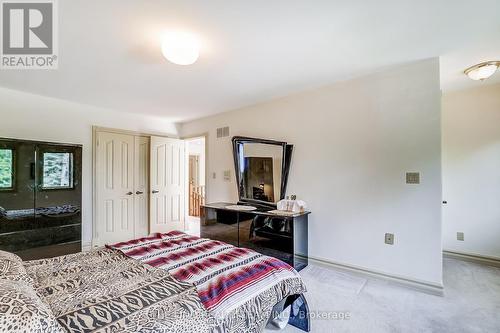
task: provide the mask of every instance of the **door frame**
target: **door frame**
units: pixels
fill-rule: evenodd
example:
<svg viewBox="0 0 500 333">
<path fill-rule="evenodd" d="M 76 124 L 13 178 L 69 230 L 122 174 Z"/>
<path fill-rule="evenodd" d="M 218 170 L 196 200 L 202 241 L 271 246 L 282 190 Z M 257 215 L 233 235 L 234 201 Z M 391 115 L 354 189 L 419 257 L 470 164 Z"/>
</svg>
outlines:
<svg viewBox="0 0 500 333">
<path fill-rule="evenodd" d="M 209 132 L 205 132 L 195 135 L 191 135 L 179 138 L 186 141 L 194 139 L 203 138 L 205 139 L 205 196 L 205 201 L 208 194 L 208 187 L 209 179 L 211 178 L 208 172 L 209 168 L 209 160 L 208 156 L 209 151 L 209 147 L 208 143 L 210 135 Z M 189 194 L 186 194 L 185 197 L 185 216 L 186 222 L 189 215 L 189 208 L 186 207 L 189 207 Z M 186 180 L 185 180 L 187 187 L 189 182 L 189 174 L 185 175 Z M 188 152 L 185 154 L 188 159 L 189 154 Z M 189 161 L 187 160 L 187 166 Z M 188 190 L 185 192 L 188 193 Z"/>
<path fill-rule="evenodd" d="M 92 128 L 92 152 L 91 150 L 92 158 L 92 239 L 89 245 L 85 246 L 82 242 L 82 250 L 87 251 L 98 246 L 95 242 L 97 234 L 97 213 L 96 215 L 97 200 L 96 193 L 97 195 L 96 173 L 97 151 L 97 132 L 106 132 L 120 134 L 125 134 L 137 136 L 145 136 L 147 137 L 156 136 L 168 138 L 178 138 L 177 136 L 171 135 L 164 133 L 146 132 L 129 130 L 123 129 L 111 128 L 93 125 Z"/>
</svg>

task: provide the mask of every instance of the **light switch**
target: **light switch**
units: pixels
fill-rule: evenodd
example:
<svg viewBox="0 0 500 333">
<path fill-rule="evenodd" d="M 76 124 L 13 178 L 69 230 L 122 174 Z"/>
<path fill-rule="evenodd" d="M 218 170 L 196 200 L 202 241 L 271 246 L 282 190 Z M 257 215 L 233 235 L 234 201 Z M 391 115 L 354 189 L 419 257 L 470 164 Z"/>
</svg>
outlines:
<svg viewBox="0 0 500 333">
<path fill-rule="evenodd" d="M 224 181 L 229 182 L 231 178 L 231 171 L 229 170 L 225 170 L 223 174 L 224 177 Z"/>
<path fill-rule="evenodd" d="M 212 174 L 212 178 L 215 179 L 216 179 L 216 172 L 213 172 Z"/>
</svg>

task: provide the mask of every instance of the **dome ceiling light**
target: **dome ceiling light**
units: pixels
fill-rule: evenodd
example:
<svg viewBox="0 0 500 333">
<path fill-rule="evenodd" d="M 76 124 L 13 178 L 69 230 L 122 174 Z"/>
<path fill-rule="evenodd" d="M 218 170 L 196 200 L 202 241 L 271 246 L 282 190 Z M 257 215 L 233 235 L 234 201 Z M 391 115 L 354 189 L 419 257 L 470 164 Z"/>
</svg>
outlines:
<svg viewBox="0 0 500 333">
<path fill-rule="evenodd" d="M 464 72 L 470 79 L 475 80 L 484 80 L 492 76 L 497 70 L 500 65 L 500 61 L 488 61 L 478 64 L 477 64 L 466 69 Z"/>
<path fill-rule="evenodd" d="M 195 35 L 186 32 L 172 31 L 164 34 L 161 46 L 162 53 L 166 59 L 175 64 L 180 65 L 190 65 L 196 62 L 199 57 L 200 43 L 198 39 Z"/>
</svg>

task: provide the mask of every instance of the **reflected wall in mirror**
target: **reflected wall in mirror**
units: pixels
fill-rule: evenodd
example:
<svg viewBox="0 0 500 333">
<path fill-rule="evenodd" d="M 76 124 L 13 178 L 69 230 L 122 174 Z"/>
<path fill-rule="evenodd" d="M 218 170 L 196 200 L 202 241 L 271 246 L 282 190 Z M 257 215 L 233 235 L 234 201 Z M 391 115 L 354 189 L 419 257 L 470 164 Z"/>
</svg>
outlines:
<svg viewBox="0 0 500 333">
<path fill-rule="evenodd" d="M 285 196 L 288 171 L 292 146 L 284 142 L 270 140 L 241 137 L 233 137 L 233 150 L 235 162 L 235 170 L 237 181 L 240 201 L 274 205 Z"/>
</svg>

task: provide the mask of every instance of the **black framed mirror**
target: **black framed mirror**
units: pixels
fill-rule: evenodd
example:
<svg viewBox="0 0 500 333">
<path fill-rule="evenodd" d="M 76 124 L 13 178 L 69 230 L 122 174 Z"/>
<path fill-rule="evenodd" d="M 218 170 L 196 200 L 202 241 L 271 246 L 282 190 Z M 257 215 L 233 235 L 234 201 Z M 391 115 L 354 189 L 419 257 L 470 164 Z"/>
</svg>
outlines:
<svg viewBox="0 0 500 333">
<path fill-rule="evenodd" d="M 239 196 L 239 203 L 247 203 L 275 207 L 277 202 L 285 198 L 287 184 L 293 146 L 286 142 L 246 137 L 236 136 L 232 138 L 233 146 L 233 153 L 235 168 L 235 172 Z"/>
</svg>

